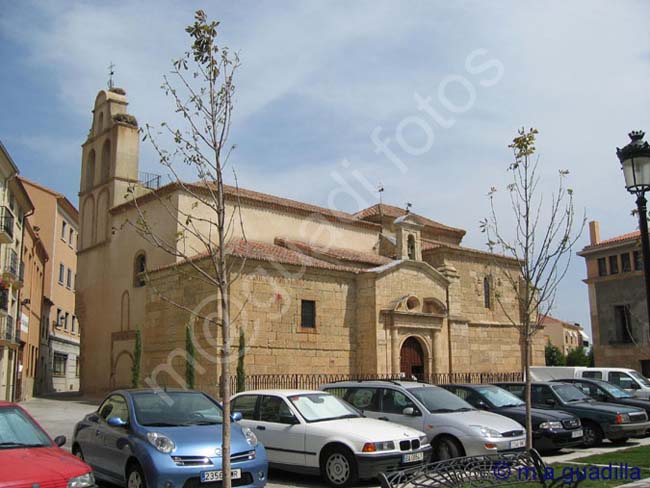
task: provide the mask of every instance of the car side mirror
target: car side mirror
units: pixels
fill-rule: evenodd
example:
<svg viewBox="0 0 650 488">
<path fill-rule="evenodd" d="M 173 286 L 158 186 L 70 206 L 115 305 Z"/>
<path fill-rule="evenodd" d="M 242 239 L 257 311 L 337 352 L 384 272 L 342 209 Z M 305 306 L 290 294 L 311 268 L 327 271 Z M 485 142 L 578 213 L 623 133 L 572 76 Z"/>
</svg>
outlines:
<svg viewBox="0 0 650 488">
<path fill-rule="evenodd" d="M 67 441 L 66 436 L 62 435 L 59 436 L 58 436 L 54 439 L 54 443 L 59 447 L 61 447 L 65 445 Z"/>
<path fill-rule="evenodd" d="M 406 407 L 402 410 L 402 414 L 406 416 L 416 416 L 420 415 L 420 412 L 416 409 L 412 407 Z"/>
<path fill-rule="evenodd" d="M 234 412 L 231 416 L 232 421 L 237 422 L 238 422 L 243 419 L 243 416 L 241 412 Z"/>
<path fill-rule="evenodd" d="M 112 426 L 113 427 L 117 427 L 122 428 L 127 426 L 128 422 L 119 417 L 112 417 L 107 420 L 108 425 Z"/>
<path fill-rule="evenodd" d="M 99 416 L 96 414 L 94 414 L 90 416 L 89 415 L 88 419 L 90 422 L 97 423 L 99 420 Z"/>
<path fill-rule="evenodd" d="M 281 423 L 291 425 L 295 425 L 300 423 L 300 421 L 293 415 L 284 415 L 280 417 L 280 419 Z"/>
<path fill-rule="evenodd" d="M 556 400 L 551 398 L 549 398 L 545 400 L 546 405 L 552 406 L 555 406 L 556 404 Z"/>
<path fill-rule="evenodd" d="M 479 400 L 476 405 L 478 409 L 485 410 L 487 410 L 488 406 L 487 405 L 484 401 L 480 400 Z"/>
</svg>

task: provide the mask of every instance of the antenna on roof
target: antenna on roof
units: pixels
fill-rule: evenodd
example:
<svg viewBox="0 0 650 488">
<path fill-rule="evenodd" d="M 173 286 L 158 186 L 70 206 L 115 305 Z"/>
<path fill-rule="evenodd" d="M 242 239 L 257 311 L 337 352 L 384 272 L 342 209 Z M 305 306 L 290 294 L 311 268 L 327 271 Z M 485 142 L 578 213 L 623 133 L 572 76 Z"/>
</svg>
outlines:
<svg viewBox="0 0 650 488">
<path fill-rule="evenodd" d="M 115 66 L 112 61 L 111 61 L 108 67 L 109 71 L 109 77 L 108 86 L 109 90 L 113 88 L 114 86 L 113 79 L 113 75 L 115 74 L 114 70 Z"/>
<path fill-rule="evenodd" d="M 380 180 L 377 190 L 379 194 L 379 209 L 380 223 L 381 227 L 380 230 L 380 234 L 384 233 L 383 232 L 383 210 L 382 206 L 383 204 L 382 195 L 384 191 L 384 187 L 382 182 Z"/>
</svg>

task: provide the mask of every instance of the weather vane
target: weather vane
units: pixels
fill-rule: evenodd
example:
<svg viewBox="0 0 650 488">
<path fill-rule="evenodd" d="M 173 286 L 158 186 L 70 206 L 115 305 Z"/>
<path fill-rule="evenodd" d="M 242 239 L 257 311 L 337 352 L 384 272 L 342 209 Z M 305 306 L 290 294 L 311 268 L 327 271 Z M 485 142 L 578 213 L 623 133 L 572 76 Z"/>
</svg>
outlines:
<svg viewBox="0 0 650 488">
<path fill-rule="evenodd" d="M 384 186 L 382 182 L 380 181 L 377 187 L 377 190 L 379 194 L 379 203 L 382 204 L 382 195 L 384 191 Z"/>
<path fill-rule="evenodd" d="M 112 61 L 111 61 L 108 67 L 109 71 L 109 77 L 108 86 L 109 90 L 113 88 L 114 87 L 113 80 L 113 75 L 115 74 L 114 70 L 115 66 Z"/>
<path fill-rule="evenodd" d="M 411 202 L 406 202 L 406 212 L 407 214 L 410 213 L 410 209 L 412 206 Z"/>
</svg>

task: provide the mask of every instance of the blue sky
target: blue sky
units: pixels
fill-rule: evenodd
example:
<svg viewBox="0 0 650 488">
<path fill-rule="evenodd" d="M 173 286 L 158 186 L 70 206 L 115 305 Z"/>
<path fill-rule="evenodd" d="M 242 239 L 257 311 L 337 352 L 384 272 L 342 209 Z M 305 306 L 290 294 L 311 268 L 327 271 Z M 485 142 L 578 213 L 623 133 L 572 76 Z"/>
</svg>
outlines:
<svg viewBox="0 0 650 488">
<path fill-rule="evenodd" d="M 221 21 L 222 42 L 241 53 L 242 66 L 238 76 L 236 113 L 231 142 L 238 144 L 234 159 L 241 186 L 349 211 L 377 202 L 371 188 L 381 182 L 385 188 L 384 201 L 397 205 L 412 202 L 414 211 L 468 231 L 464 244 L 485 249 L 477 222 L 487 214 L 487 190 L 507 184 L 508 144 L 520 125 L 538 127 L 543 191 L 549 195 L 555 186 L 557 169 L 568 168 L 578 210 L 601 222 L 603 238 L 636 229 L 632 197 L 625 192 L 614 149 L 626 143 L 630 129 L 650 129 L 650 36 L 647 26 L 650 4 L 641 0 L 601 1 L 323 1 L 196 2 L 186 1 L 3 1 L 0 10 L 0 89 L 3 95 L 0 137 L 24 175 L 64 193 L 75 203 L 79 186 L 80 146 L 88 131 L 95 94 L 106 86 L 108 62 L 116 63 L 116 85 L 127 89 L 131 111 L 142 124 L 170 120 L 171 105 L 159 88 L 163 74 L 188 45 L 183 27 L 191 22 L 194 9 L 203 7 L 211 17 Z M 590 323 L 583 259 L 576 257 L 566 278 L 554 314 L 565 320 Z M 150 145 L 141 144 L 140 170 L 160 172 Z M 386 139 L 403 167 L 376 150 L 372 132 Z M 417 96 L 429 98 L 438 120 L 418 108 Z M 585 231 L 579 247 L 589 240 Z M 427 150 L 402 150 L 408 146 Z"/>
</svg>

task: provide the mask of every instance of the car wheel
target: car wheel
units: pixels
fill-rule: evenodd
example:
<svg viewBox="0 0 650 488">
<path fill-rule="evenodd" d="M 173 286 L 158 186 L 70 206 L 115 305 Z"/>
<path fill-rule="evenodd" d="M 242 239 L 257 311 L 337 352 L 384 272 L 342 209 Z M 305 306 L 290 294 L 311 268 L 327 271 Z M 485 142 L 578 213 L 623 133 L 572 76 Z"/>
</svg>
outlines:
<svg viewBox="0 0 650 488">
<path fill-rule="evenodd" d="M 344 448 L 334 448 L 325 452 L 321 459 L 321 472 L 323 476 L 331 486 L 339 488 L 346 487 L 356 483 L 358 479 L 358 471 L 356 462 L 351 452 Z"/>
<path fill-rule="evenodd" d="M 143 472 L 139 464 L 133 462 L 127 469 L 126 477 L 127 483 L 127 488 L 146 488 L 147 486 L 146 480 Z"/>
<path fill-rule="evenodd" d="M 611 440 L 610 438 L 610 442 L 615 445 L 620 445 L 624 444 L 628 442 L 629 438 L 617 438 L 619 439 L 615 439 Z"/>
<path fill-rule="evenodd" d="M 462 449 L 458 442 L 453 439 L 449 437 L 442 437 L 435 440 L 435 444 L 433 448 L 434 452 L 435 460 L 440 461 L 455 458 L 462 456 Z"/>
<path fill-rule="evenodd" d="M 81 450 L 80 446 L 75 444 L 72 448 L 72 454 L 78 458 L 82 461 L 85 461 L 82 450 Z"/>
<path fill-rule="evenodd" d="M 583 433 L 584 445 L 587 447 L 592 447 L 599 446 L 602 442 L 603 437 L 603 433 L 600 427 L 596 423 L 592 422 L 584 422 L 583 425 Z"/>
</svg>

